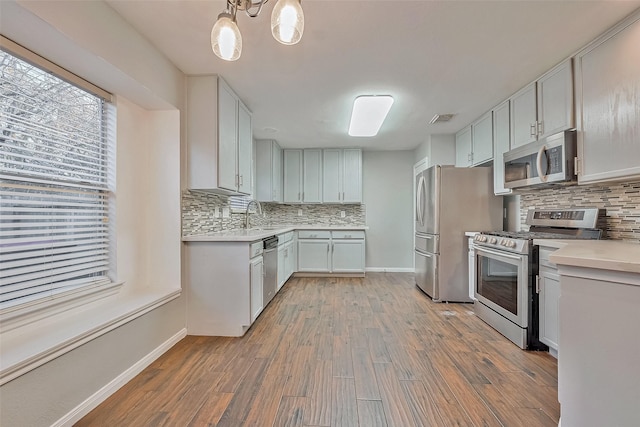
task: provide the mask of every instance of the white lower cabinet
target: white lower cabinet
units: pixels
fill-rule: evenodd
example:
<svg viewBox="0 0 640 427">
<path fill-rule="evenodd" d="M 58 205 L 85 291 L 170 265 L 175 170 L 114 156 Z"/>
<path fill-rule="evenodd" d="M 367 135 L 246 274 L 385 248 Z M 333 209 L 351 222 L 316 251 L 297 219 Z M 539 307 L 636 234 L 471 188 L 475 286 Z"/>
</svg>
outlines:
<svg viewBox="0 0 640 427">
<path fill-rule="evenodd" d="M 298 231 L 298 272 L 331 272 L 331 267 L 330 250 L 331 240 L 330 231 Z"/>
<path fill-rule="evenodd" d="M 286 256 L 285 254 L 286 250 L 284 244 L 279 244 L 277 251 L 277 289 L 279 290 L 283 285 L 287 279 L 286 274 Z"/>
<path fill-rule="evenodd" d="M 250 297 L 251 317 L 252 324 L 263 310 L 263 285 L 265 272 L 264 267 L 263 258 L 261 255 L 251 259 L 250 266 L 250 284 L 251 292 Z"/>
<path fill-rule="evenodd" d="M 360 230 L 349 230 L 345 231 L 298 231 L 298 271 L 302 272 L 325 273 L 365 273 L 365 232 Z"/>
<path fill-rule="evenodd" d="M 556 265 L 549 261 L 549 255 L 557 249 L 553 248 L 540 247 L 539 252 L 538 296 L 539 302 L 539 340 L 550 347 L 550 353 L 557 355 L 559 344 L 559 309 L 560 287 L 560 279 L 557 270 Z"/>
<path fill-rule="evenodd" d="M 261 240 L 254 242 L 187 242 L 185 255 L 186 263 L 187 331 L 189 335 L 218 336 L 243 336 L 262 309 L 262 284 L 263 270 L 261 253 L 263 244 Z"/>
</svg>

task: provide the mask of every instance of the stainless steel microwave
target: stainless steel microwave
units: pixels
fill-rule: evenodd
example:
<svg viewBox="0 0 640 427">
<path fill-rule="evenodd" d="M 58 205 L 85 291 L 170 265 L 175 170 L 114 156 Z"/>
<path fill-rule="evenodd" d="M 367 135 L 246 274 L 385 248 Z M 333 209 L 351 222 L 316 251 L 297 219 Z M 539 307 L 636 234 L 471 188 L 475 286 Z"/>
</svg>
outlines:
<svg viewBox="0 0 640 427">
<path fill-rule="evenodd" d="M 557 182 L 572 181 L 576 179 L 575 170 L 575 163 L 577 146 L 575 130 L 568 130 L 548 137 L 545 139 L 524 145 L 511 150 L 504 154 L 505 188 L 517 188 Z"/>
</svg>

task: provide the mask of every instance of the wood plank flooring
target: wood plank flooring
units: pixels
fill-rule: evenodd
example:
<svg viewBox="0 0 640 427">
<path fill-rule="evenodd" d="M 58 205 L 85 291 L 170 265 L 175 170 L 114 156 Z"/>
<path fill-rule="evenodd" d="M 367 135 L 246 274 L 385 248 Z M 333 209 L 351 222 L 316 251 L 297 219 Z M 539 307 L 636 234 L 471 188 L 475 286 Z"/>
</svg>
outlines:
<svg viewBox="0 0 640 427">
<path fill-rule="evenodd" d="M 522 351 L 475 316 L 470 304 L 435 304 L 416 288 L 411 274 L 368 273 L 366 278 L 291 278 L 243 338 L 188 336 L 75 425 L 82 426 L 248 426 L 266 427 L 309 426 L 409 427 L 414 426 L 558 426 L 557 361 L 546 353 Z"/>
</svg>

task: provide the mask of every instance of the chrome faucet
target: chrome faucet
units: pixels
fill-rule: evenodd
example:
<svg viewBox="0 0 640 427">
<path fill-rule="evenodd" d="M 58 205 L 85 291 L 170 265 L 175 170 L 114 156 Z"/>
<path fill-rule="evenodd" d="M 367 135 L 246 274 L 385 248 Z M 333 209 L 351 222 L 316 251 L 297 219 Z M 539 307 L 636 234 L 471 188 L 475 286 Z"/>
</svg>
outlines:
<svg viewBox="0 0 640 427">
<path fill-rule="evenodd" d="M 249 209 L 252 204 L 255 204 L 257 208 L 257 213 L 262 216 L 262 209 L 260 204 L 261 203 L 256 200 L 252 200 L 247 204 L 246 208 L 245 217 L 245 229 L 249 230 L 250 218 L 249 213 Z"/>
</svg>

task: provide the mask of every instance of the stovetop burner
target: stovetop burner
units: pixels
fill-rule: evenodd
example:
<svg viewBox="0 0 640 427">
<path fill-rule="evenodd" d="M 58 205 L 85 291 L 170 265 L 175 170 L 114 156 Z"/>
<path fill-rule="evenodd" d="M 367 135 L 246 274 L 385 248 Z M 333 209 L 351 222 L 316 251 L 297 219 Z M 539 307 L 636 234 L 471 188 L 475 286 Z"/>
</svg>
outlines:
<svg viewBox="0 0 640 427">
<path fill-rule="evenodd" d="M 474 242 L 479 245 L 501 250 L 525 254 L 530 252 L 533 239 L 599 239 L 602 231 L 596 228 L 597 220 L 605 212 L 595 208 L 577 208 L 564 210 L 530 210 L 527 217 L 526 224 L 530 226 L 529 231 L 514 232 L 510 231 L 489 231 L 480 233 L 474 237 Z"/>
</svg>

